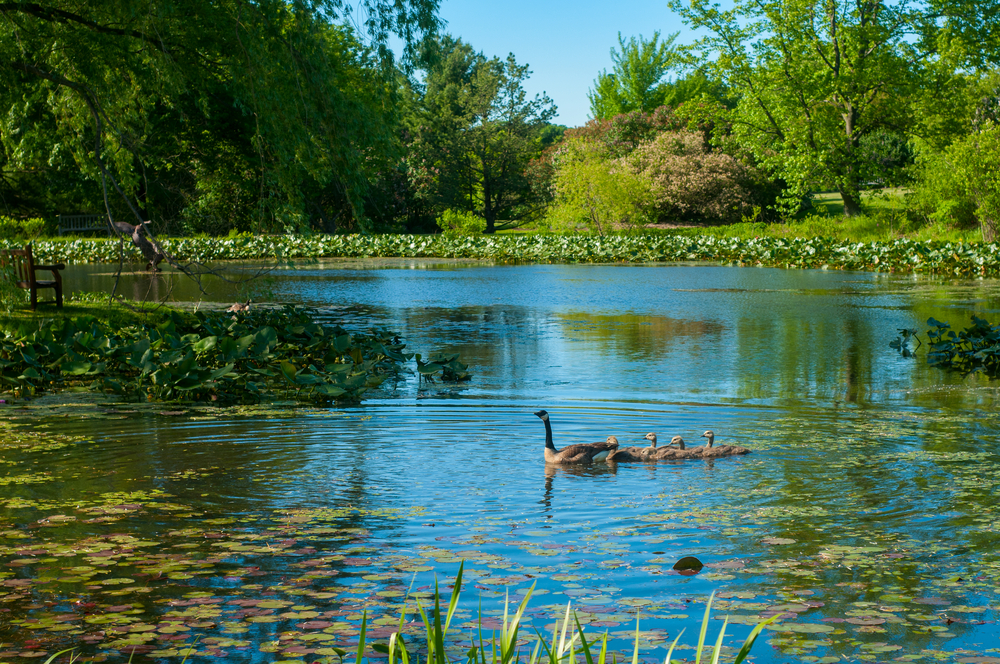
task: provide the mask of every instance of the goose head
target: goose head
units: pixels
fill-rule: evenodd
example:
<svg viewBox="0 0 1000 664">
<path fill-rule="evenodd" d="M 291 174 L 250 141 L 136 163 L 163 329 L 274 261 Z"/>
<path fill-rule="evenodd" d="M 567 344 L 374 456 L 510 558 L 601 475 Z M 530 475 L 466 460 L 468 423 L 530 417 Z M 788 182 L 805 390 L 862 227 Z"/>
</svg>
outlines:
<svg viewBox="0 0 1000 664">
<path fill-rule="evenodd" d="M 655 433 L 650 432 L 645 435 L 644 439 L 650 441 L 650 447 L 655 448 L 657 447 L 657 437 Z"/>
<path fill-rule="evenodd" d="M 548 421 L 548 415 L 547 411 L 544 410 L 540 410 L 534 413 L 534 414 L 544 421 Z"/>
<path fill-rule="evenodd" d="M 685 449 L 685 444 L 681 436 L 673 436 L 670 445 L 672 446 L 676 446 L 678 449 L 683 450 Z"/>
<path fill-rule="evenodd" d="M 708 440 L 706 447 L 711 448 L 714 442 L 714 434 L 712 430 L 708 430 L 703 433 L 701 437 L 706 437 Z"/>
<path fill-rule="evenodd" d="M 609 435 L 607 438 L 606 442 L 613 445 L 618 446 L 619 444 L 618 439 L 613 435 Z"/>
</svg>

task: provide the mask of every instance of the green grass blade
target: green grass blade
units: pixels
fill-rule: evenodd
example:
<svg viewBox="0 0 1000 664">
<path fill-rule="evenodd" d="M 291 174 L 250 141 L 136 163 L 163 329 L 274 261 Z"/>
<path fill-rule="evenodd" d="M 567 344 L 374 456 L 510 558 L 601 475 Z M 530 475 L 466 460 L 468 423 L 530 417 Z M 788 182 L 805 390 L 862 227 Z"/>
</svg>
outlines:
<svg viewBox="0 0 1000 664">
<path fill-rule="evenodd" d="M 503 629 L 501 635 L 501 664 L 509 664 L 516 655 L 516 643 L 520 625 L 525 610 L 535 588 L 534 582 L 519 605 L 518 609 L 508 625 L 507 616 L 507 603 L 505 602 Z"/>
<path fill-rule="evenodd" d="M 445 633 L 449 629 L 452 618 L 456 610 L 460 595 L 464 565 L 464 560 L 460 565 L 454 584 L 444 629 Z"/>
<path fill-rule="evenodd" d="M 606 630 L 602 637 L 602 645 L 601 650 L 598 657 L 598 664 L 605 664 L 606 662 L 608 646 L 608 634 Z"/>
<path fill-rule="evenodd" d="M 567 602 L 566 612 L 563 621 L 561 630 L 559 630 L 558 620 L 556 628 L 558 632 L 560 631 L 557 651 L 559 660 L 561 660 L 565 654 L 567 645 L 566 640 L 567 631 L 570 625 L 570 609 L 571 602 Z"/>
<path fill-rule="evenodd" d="M 535 628 L 535 631 L 539 638 L 538 644 L 544 648 L 547 655 L 549 659 L 550 664 L 556 664 L 557 661 L 552 650 L 545 640 L 541 633 Z M 554 633 L 553 638 L 553 647 L 555 644 L 556 637 Z M 538 646 L 536 644 L 536 654 L 538 650 Z"/>
<path fill-rule="evenodd" d="M 359 642 L 357 651 L 355 664 L 361 664 L 363 658 L 365 646 L 366 636 L 367 610 L 363 610 L 363 617 L 359 637 Z"/>
<path fill-rule="evenodd" d="M 757 638 L 765 627 L 779 618 L 781 613 L 774 615 L 762 622 L 758 623 L 747 638 L 734 661 L 734 664 L 741 664 L 747 657 Z"/>
<path fill-rule="evenodd" d="M 670 664 L 672 654 L 676 647 L 684 631 L 683 628 L 669 648 L 665 659 L 664 664 Z"/>
<path fill-rule="evenodd" d="M 708 600 L 700 631 L 698 643 L 696 650 L 695 664 L 700 664 L 704 646 L 705 639 L 709 623 L 711 606 L 714 596 L 714 590 Z"/>
<path fill-rule="evenodd" d="M 715 648 L 712 659 L 712 664 L 718 664 L 721 652 L 722 643 L 728 622 L 728 615 L 724 621 L 715 645 Z"/>
<path fill-rule="evenodd" d="M 43 664 L 52 664 L 56 658 L 63 654 L 68 652 L 72 652 L 76 648 L 70 648 L 58 652 L 49 657 Z"/>
<path fill-rule="evenodd" d="M 639 626 L 639 620 L 637 616 L 636 623 L 636 627 L 634 647 L 634 651 L 632 660 L 632 664 L 639 664 L 639 641 L 640 637 Z"/>
<path fill-rule="evenodd" d="M 447 664 L 444 654 L 444 634 L 442 630 L 441 620 L 440 599 L 440 594 L 437 579 L 435 582 L 433 628 L 433 645 L 428 643 L 429 652 L 427 661 L 431 662 L 431 653 L 430 649 L 433 648 L 433 661 L 437 664 Z"/>
<path fill-rule="evenodd" d="M 584 634 L 582 626 L 579 621 L 577 616 L 574 613 L 574 619 L 576 623 L 577 629 L 581 644 L 582 652 L 584 653 L 584 657 L 587 664 L 595 664 L 593 657 L 590 650 L 589 645 Z"/>
</svg>

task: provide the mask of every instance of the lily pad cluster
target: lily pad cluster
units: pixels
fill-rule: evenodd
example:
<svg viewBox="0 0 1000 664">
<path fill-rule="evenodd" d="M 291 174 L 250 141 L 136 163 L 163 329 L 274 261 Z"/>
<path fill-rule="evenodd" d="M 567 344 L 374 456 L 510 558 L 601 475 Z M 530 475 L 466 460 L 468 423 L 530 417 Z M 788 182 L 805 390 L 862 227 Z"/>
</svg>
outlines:
<svg viewBox="0 0 1000 664">
<path fill-rule="evenodd" d="M 378 327 L 367 333 L 351 333 L 339 326 L 316 323 L 314 313 L 304 308 L 287 306 L 280 309 L 261 308 L 235 317 L 225 312 L 171 313 L 165 322 L 154 325 L 139 324 L 115 330 L 95 318 L 46 320 L 40 327 L 26 328 L 0 336 L 0 388 L 24 397 L 55 388 L 82 387 L 121 395 L 129 399 L 156 401 L 179 400 L 191 401 L 256 402 L 274 396 L 319 403 L 335 400 L 356 401 L 388 377 L 400 373 L 412 357 L 396 334 Z M 422 376 L 441 372 L 443 380 L 466 380 L 469 375 L 455 356 L 417 365 Z"/>
<path fill-rule="evenodd" d="M 331 257 L 428 257 L 480 259 L 501 262 L 635 262 L 714 261 L 740 265 L 901 272 L 918 272 L 957 275 L 1000 275 L 1000 244 L 902 240 L 887 242 L 847 242 L 826 238 L 722 238 L 710 236 L 630 235 L 600 237 L 588 235 L 511 235 L 459 237 L 403 235 L 334 235 L 262 237 L 247 235 L 230 238 L 166 238 L 161 242 L 167 251 L 180 261 L 250 260 Z M 34 246 L 35 255 L 47 262 L 86 263 L 118 263 L 121 255 L 118 240 L 82 239 L 70 241 L 37 241 Z M 125 256 L 133 262 L 144 262 L 137 252 L 125 245 Z"/>
<path fill-rule="evenodd" d="M 927 319 L 929 344 L 927 352 L 927 360 L 930 365 L 966 374 L 981 373 L 992 379 L 1000 376 L 1000 324 L 992 325 L 987 321 L 973 315 L 971 326 L 957 332 L 951 329 L 950 323 L 939 321 L 933 318 Z M 918 331 L 913 329 L 900 329 L 898 338 L 890 343 L 891 348 L 898 350 L 903 357 L 912 357 L 916 349 L 922 346 Z M 910 340 L 917 342 L 916 348 L 910 349 Z"/>
</svg>

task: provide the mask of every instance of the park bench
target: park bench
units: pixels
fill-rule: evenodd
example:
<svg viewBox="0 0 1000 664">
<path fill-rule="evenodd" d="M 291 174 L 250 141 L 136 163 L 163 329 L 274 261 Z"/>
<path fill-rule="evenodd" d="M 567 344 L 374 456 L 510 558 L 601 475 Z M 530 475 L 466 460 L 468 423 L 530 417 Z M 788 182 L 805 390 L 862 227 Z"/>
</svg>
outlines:
<svg viewBox="0 0 1000 664">
<path fill-rule="evenodd" d="M 24 249 L 0 251 L 0 267 L 4 268 L 4 272 L 10 270 L 14 283 L 17 287 L 29 289 L 31 310 L 35 310 L 38 303 L 37 293 L 38 289 L 51 288 L 55 290 L 55 302 L 58 307 L 63 306 L 61 269 L 65 269 L 65 264 L 43 265 L 35 265 L 31 245 L 29 244 Z M 35 275 L 36 271 L 50 271 L 54 277 L 50 280 L 38 280 Z"/>
<path fill-rule="evenodd" d="M 104 230 L 110 235 L 111 229 L 108 223 L 106 215 L 58 215 L 58 231 L 60 235 L 67 233 L 76 233 L 88 231 L 99 231 Z"/>
</svg>

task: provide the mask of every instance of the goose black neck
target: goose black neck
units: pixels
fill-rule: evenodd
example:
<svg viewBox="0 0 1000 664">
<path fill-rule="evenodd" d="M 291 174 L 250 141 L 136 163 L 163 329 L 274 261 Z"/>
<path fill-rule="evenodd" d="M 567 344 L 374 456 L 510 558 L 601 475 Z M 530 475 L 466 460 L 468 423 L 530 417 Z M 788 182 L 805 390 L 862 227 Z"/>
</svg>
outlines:
<svg viewBox="0 0 1000 664">
<path fill-rule="evenodd" d="M 552 431 L 550 423 L 547 417 L 543 421 L 545 426 L 546 436 L 545 447 L 549 449 L 555 450 L 556 449 L 553 443 Z"/>
</svg>

